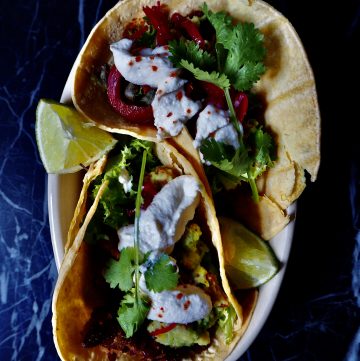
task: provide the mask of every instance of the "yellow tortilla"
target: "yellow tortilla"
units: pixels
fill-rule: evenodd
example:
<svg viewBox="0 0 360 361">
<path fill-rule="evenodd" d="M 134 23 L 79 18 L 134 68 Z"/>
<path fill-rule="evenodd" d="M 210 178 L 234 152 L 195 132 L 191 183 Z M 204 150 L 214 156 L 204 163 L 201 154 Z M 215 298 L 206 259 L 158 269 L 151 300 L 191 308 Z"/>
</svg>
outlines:
<svg viewBox="0 0 360 361">
<path fill-rule="evenodd" d="M 265 36 L 265 45 L 267 52 L 265 63 L 267 71 L 253 89 L 253 92 L 259 94 L 266 104 L 264 116 L 265 128 L 272 133 L 276 142 L 278 158 L 275 167 L 271 169 L 258 180 L 259 189 L 268 197 L 269 201 L 261 202 L 258 207 L 264 207 L 268 215 L 280 219 L 283 214 L 282 225 L 287 224 L 284 212 L 288 206 L 298 198 L 305 187 L 305 170 L 310 174 L 312 182 L 316 179 L 320 161 L 320 119 L 314 77 L 304 49 L 296 32 L 288 20 L 270 5 L 260 0 L 208 0 L 208 7 L 214 11 L 226 10 L 236 21 L 252 22 Z M 156 141 L 156 129 L 152 126 L 135 125 L 125 121 L 119 114 L 114 111 L 107 100 L 106 91 L 96 80 L 95 74 L 103 64 L 114 62 L 109 48 L 110 44 L 120 39 L 125 26 L 134 18 L 144 17 L 142 7 L 156 4 L 158 0 L 125 0 L 120 2 L 108 12 L 92 31 L 77 59 L 72 95 L 74 104 L 78 110 L 100 127 L 111 132 L 118 132 Z M 191 161 L 208 191 L 211 191 L 197 153 L 192 144 L 192 139 L 185 128 L 178 137 L 167 140 Z M 205 0 L 169 0 L 161 2 L 168 5 L 172 12 L 187 14 L 192 10 L 201 7 Z M 268 230 L 264 230 L 266 234 L 273 234 L 274 227 Z M 268 207 L 270 201 L 279 207 Z M 267 212 L 269 208 L 274 212 Z"/>
<path fill-rule="evenodd" d="M 73 221 L 77 224 L 82 223 L 74 239 L 69 239 L 69 246 L 60 270 L 58 280 L 55 288 L 52 307 L 53 315 L 52 319 L 54 340 L 58 353 L 62 360 L 106 360 L 106 354 L 100 346 L 84 349 L 81 345 L 84 327 L 89 319 L 94 308 L 101 305 L 103 296 L 91 281 L 93 272 L 99 272 L 93 264 L 92 259 L 95 255 L 91 253 L 91 248 L 83 241 L 88 225 L 96 210 L 100 198 L 106 187 L 105 183 L 100 189 L 94 201 L 82 222 Z M 232 350 L 245 330 L 249 322 L 256 302 L 257 292 L 254 290 L 248 294 L 244 304 L 244 311 L 232 293 L 224 270 L 224 257 L 219 228 L 213 204 L 204 186 L 201 186 L 201 193 L 202 197 L 200 206 L 211 234 L 211 240 L 217 250 L 220 267 L 221 282 L 224 291 L 236 311 L 238 317 L 234 329 L 234 338 L 230 344 L 226 344 L 225 340 L 220 334 L 213 338 L 211 343 L 207 349 L 197 356 L 196 360 L 223 360 Z M 194 176 L 201 183 L 194 168 L 190 162 L 171 145 L 159 142 L 156 146 L 156 152 L 162 164 L 174 167 L 182 173 Z M 100 162 L 89 170 L 86 179 L 93 179 L 104 166 L 104 162 Z M 125 354 L 116 360 L 134 359 Z M 83 187 L 88 188 L 89 184 L 85 181 Z M 81 198 L 78 204 L 85 204 Z M 82 212 L 77 214 L 80 218 Z"/>
</svg>

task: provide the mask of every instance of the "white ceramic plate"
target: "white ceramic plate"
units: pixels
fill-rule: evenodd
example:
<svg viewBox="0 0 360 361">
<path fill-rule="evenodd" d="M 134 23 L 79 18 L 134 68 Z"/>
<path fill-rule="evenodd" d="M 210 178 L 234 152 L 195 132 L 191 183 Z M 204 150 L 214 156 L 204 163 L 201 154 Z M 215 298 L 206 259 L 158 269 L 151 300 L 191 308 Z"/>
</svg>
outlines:
<svg viewBox="0 0 360 361">
<path fill-rule="evenodd" d="M 264 324 L 272 308 L 277 296 L 284 274 L 288 260 L 293 236 L 295 218 L 296 204 L 293 204 L 288 210 L 293 220 L 275 237 L 270 242 L 276 254 L 282 265 L 280 272 L 264 286 L 260 287 L 258 301 L 248 328 L 232 353 L 225 361 L 235 361 L 245 352 L 257 336 Z M 52 243 L 56 265 L 59 270 L 64 254 L 64 247 L 66 240 L 67 232 L 81 189 L 81 184 L 80 173 L 57 176 L 59 175 L 48 175 L 48 199 L 49 215 Z M 62 102 L 67 103 L 71 102 L 71 84 L 73 77 L 73 72 L 72 70 L 65 86 L 61 99 Z"/>
</svg>

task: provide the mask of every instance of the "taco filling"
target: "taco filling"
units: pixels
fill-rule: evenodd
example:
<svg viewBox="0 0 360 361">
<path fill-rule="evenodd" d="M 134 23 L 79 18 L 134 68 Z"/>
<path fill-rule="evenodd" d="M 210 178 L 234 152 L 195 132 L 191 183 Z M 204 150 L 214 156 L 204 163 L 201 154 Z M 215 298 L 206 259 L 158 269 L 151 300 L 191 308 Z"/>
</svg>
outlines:
<svg viewBox="0 0 360 361">
<path fill-rule="evenodd" d="M 272 165 L 275 158 L 273 139 L 264 129 L 260 122 L 253 119 L 253 113 L 248 112 L 248 108 L 254 108 L 255 96 L 249 92 L 253 85 L 265 71 L 263 60 L 265 55 L 264 36 L 250 23 L 233 24 L 233 20 L 226 12 L 211 12 L 205 3 L 201 9 L 182 16 L 179 12 L 170 13 L 166 5 L 158 3 L 156 5 L 142 7 L 146 17 L 134 19 L 125 27 L 121 39 L 110 45 L 114 65 L 109 68 L 106 83 L 108 102 L 123 119 L 133 124 L 152 124 L 156 127 L 158 139 L 178 136 L 186 125 L 191 132 L 194 140 L 193 144 L 205 165 L 217 168 L 217 177 L 210 182 L 222 187 L 233 188 L 242 181 L 249 182 L 255 200 L 259 201 L 255 179 Z"/>
<path fill-rule="evenodd" d="M 231 349 L 238 338 L 242 315 L 239 306 L 229 292 L 219 263 L 218 245 L 206 208 L 203 186 L 196 175 L 184 174 L 181 167 L 169 164 L 163 165 L 155 154 L 153 143 L 127 137 L 121 139 L 115 149 L 110 153 L 105 170 L 89 186 L 88 204 L 99 202 L 96 209 L 92 211 L 80 248 L 74 240 L 65 257 L 64 263 L 72 258 L 72 252 L 75 248 L 74 266 L 60 272 L 70 272 L 66 276 L 71 287 L 59 281 L 59 292 L 54 298 L 58 347 L 65 360 L 70 354 L 79 356 L 84 352 L 99 352 L 110 359 L 127 356 L 142 360 L 151 359 L 162 360 L 192 358 L 207 351 L 210 346 L 221 345 L 222 351 Z M 72 287 L 77 299 L 89 306 L 87 315 L 75 328 L 82 328 L 76 337 L 81 339 L 82 351 L 68 353 L 60 346 L 65 344 L 65 349 L 79 348 L 74 340 L 64 341 L 63 337 L 71 338 L 71 332 L 66 326 L 77 306 L 70 301 L 67 293 Z M 80 287 L 69 281 L 69 276 L 89 270 L 87 287 Z M 86 252 L 86 266 L 82 265 L 80 252 Z M 66 298 L 66 304 L 61 302 L 62 297 Z M 59 311 L 62 306 L 65 310 Z"/>
</svg>

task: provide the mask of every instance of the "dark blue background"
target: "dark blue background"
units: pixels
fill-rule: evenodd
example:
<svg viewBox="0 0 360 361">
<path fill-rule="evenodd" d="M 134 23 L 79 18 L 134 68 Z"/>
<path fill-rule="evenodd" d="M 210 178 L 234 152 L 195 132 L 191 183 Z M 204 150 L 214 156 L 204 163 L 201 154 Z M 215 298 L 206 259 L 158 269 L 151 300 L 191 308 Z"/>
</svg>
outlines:
<svg viewBox="0 0 360 361">
<path fill-rule="evenodd" d="M 298 212 L 294 243 L 287 272 L 276 304 L 262 332 L 240 361 L 355 361 L 360 360 L 360 287 L 359 178 L 359 86 L 359 31 L 360 1 L 279 1 L 269 1 L 290 19 L 298 32 L 306 49 L 315 74 L 322 117 L 322 161 L 318 181 L 308 186 L 298 203 Z M 116 1 L 96 1 L 92 0 L 64 1 L 49 0 L 9 1 L 1 0 L 0 81 L 0 360 L 57 360 L 57 355 L 52 341 L 51 318 L 51 295 L 57 275 L 51 247 L 46 198 L 46 175 L 40 162 L 36 147 L 34 132 L 35 108 L 40 97 L 59 99 L 69 71 L 82 44 L 95 23 Z"/>
</svg>

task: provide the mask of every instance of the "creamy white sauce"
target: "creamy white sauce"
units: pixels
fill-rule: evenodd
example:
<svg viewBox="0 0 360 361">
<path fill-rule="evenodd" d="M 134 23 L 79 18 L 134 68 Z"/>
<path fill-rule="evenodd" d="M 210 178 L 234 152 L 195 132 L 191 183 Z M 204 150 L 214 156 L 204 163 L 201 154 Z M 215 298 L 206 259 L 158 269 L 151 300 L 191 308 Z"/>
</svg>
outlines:
<svg viewBox="0 0 360 361">
<path fill-rule="evenodd" d="M 163 187 L 155 196 L 148 208 L 141 212 L 139 224 L 140 235 L 139 246 L 142 253 L 151 252 L 146 262 L 139 267 L 141 274 L 139 285 L 140 289 L 151 299 L 151 308 L 147 316 L 148 319 L 169 323 L 187 324 L 201 319 L 207 316 L 212 308 L 211 298 L 200 288 L 192 285 L 181 285 L 172 290 L 157 292 L 150 291 L 147 287 L 144 275 L 147 269 L 153 265 L 161 255 L 162 252 L 171 253 L 175 242 L 179 240 L 184 233 L 186 225 L 193 217 L 200 200 L 200 187 L 198 181 L 192 176 L 183 175 L 172 180 Z M 124 248 L 134 246 L 134 224 L 119 229 L 118 234 L 120 242 L 118 247 L 120 251 Z M 171 258 L 170 263 L 176 266 L 176 261 Z"/>
<path fill-rule="evenodd" d="M 132 182 L 133 178 L 125 168 L 123 168 L 118 178 L 118 180 L 123 186 L 124 191 L 125 193 L 129 193 L 131 191 L 132 187 Z"/>
<path fill-rule="evenodd" d="M 142 49 L 140 56 L 132 56 L 129 51 L 132 44 L 132 40 L 126 39 L 122 39 L 115 43 L 111 44 L 110 48 L 113 54 L 115 66 L 126 80 L 134 84 L 141 85 L 147 85 L 158 89 L 152 104 L 154 116 L 154 123 L 158 130 L 157 136 L 161 139 L 178 135 L 181 131 L 185 123 L 198 112 L 200 107 L 199 103 L 193 101 L 185 95 L 183 86 L 187 81 L 178 77 L 179 70 L 172 65 L 168 58 L 169 54 L 166 46 L 158 47 L 154 49 Z M 181 97 L 179 95 L 180 91 Z"/>
<path fill-rule="evenodd" d="M 227 110 L 226 112 L 213 106 L 214 105 L 209 104 L 205 108 L 199 115 L 197 121 L 197 130 L 195 139 L 193 143 L 195 148 L 199 149 L 203 141 L 211 137 L 218 141 L 233 146 L 236 150 L 239 146 L 239 143 L 237 131 L 233 125 L 230 121 L 229 117 L 229 113 Z M 202 161 L 203 160 L 203 156 L 199 150 Z"/>
<path fill-rule="evenodd" d="M 192 285 L 182 285 L 173 290 L 163 291 L 158 293 L 150 291 L 146 286 L 145 278 L 142 274 L 139 284 L 140 288 L 151 300 L 151 308 L 147 316 L 148 319 L 168 323 L 172 323 L 187 324 L 201 319 L 207 316 L 210 312 L 212 308 L 211 298 L 200 288 Z"/>
<path fill-rule="evenodd" d="M 186 94 L 182 86 L 176 90 L 166 94 L 159 96 L 156 94 L 152 104 L 155 121 L 154 123 L 158 130 L 158 137 L 162 139 L 170 136 L 172 137 L 178 135 L 181 131 L 185 123 L 198 112 L 200 107 L 198 103 L 193 101 L 185 95 Z"/>
<path fill-rule="evenodd" d="M 176 178 L 165 185 L 155 196 L 153 200 L 146 210 L 142 211 L 140 216 L 139 227 L 140 240 L 139 245 L 141 252 L 145 253 L 155 250 L 168 253 L 172 251 L 174 244 L 180 239 L 184 232 L 186 225 L 194 216 L 195 212 L 200 200 L 200 187 L 195 177 L 184 175 Z M 122 227 L 118 230 L 119 242 L 119 250 L 134 245 L 134 225 Z"/>
</svg>

